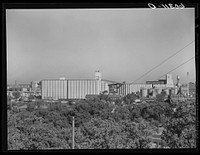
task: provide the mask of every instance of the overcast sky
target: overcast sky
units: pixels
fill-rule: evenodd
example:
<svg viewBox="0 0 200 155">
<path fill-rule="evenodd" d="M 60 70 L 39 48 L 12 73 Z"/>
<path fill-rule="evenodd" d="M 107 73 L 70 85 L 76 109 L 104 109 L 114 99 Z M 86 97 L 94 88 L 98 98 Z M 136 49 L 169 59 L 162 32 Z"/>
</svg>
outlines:
<svg viewBox="0 0 200 155">
<path fill-rule="evenodd" d="M 195 39 L 194 20 L 194 9 L 152 9 L 147 9 L 60 9 L 40 9 L 28 9 L 24 10 L 20 9 L 8 9 L 6 14 L 7 42 L 7 79 L 9 84 L 13 84 L 16 79 L 18 83 L 29 83 L 32 81 L 39 81 L 43 79 L 49 79 L 63 77 L 81 79 L 94 79 L 94 71 L 99 69 L 102 73 L 102 78 L 121 82 L 126 81 L 127 83 L 132 82 L 170 56 L 191 42 Z M 154 70 L 136 82 L 143 83 L 147 80 L 155 80 L 163 75 L 191 58 L 195 55 L 195 44 L 194 42 L 182 51 Z M 179 68 L 171 72 L 175 81 L 177 75 L 180 75 L 182 82 L 186 82 L 187 72 L 190 72 L 189 81 L 196 81 L 195 66 L 195 60 L 193 59 Z"/>
</svg>

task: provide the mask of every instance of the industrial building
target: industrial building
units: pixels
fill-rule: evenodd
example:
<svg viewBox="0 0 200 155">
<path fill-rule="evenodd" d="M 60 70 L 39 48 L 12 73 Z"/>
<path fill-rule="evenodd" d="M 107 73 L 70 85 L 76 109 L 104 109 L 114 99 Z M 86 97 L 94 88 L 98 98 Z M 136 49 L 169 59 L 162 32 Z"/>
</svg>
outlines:
<svg viewBox="0 0 200 155">
<path fill-rule="evenodd" d="M 196 83 L 194 83 L 190 82 L 189 85 L 189 94 L 193 97 L 197 96 L 196 95 Z"/>
<path fill-rule="evenodd" d="M 160 79 L 156 81 L 146 81 L 146 84 L 160 85 L 168 85 L 169 87 L 173 87 L 174 85 L 173 78 L 172 80 L 172 75 L 171 74 L 167 74 L 165 77 L 165 79 Z"/>
<path fill-rule="evenodd" d="M 134 93 L 138 92 L 140 93 L 142 97 L 147 97 L 151 96 L 154 97 L 158 94 L 159 94 L 163 91 L 165 91 L 168 96 L 170 91 L 173 88 L 175 88 L 175 85 L 173 81 L 172 76 L 171 74 L 167 74 L 164 80 L 154 81 L 147 81 L 146 84 L 127 83 L 123 83 L 123 85 L 120 85 L 122 86 L 118 88 L 118 93 L 124 95 L 130 94 L 130 93 L 134 92 Z"/>
<path fill-rule="evenodd" d="M 7 90 L 12 91 L 30 91 L 31 87 L 30 84 L 16 84 L 14 85 L 7 85 Z"/>
<path fill-rule="evenodd" d="M 42 99 L 56 99 L 54 100 L 61 99 L 84 99 L 87 94 L 92 95 L 99 94 L 104 91 L 108 91 L 109 89 L 108 84 L 111 83 L 112 83 L 112 81 L 104 80 L 101 79 L 101 73 L 98 71 L 96 71 L 95 74 L 95 79 L 67 79 L 63 78 L 57 79 L 49 79 L 43 80 L 41 81 L 42 85 Z"/>
<path fill-rule="evenodd" d="M 177 87 L 174 83 L 171 74 L 167 74 L 165 78 L 165 80 L 160 80 L 165 82 L 160 83 L 152 82 L 148 82 L 148 84 L 126 83 L 125 82 L 121 83 L 119 82 L 102 79 L 102 75 L 100 71 L 95 71 L 95 78 L 93 79 L 67 79 L 63 78 L 57 79 L 45 79 L 41 81 L 42 89 L 42 99 L 52 99 L 56 100 L 61 99 L 85 99 L 86 95 L 98 95 L 101 93 L 105 92 L 105 91 L 110 94 L 116 94 L 124 96 L 128 94 L 133 93 L 139 92 L 140 93 L 142 97 L 147 97 L 151 96 L 154 97 L 158 94 L 159 94 L 163 91 L 165 91 L 167 95 L 174 94 L 178 93 L 178 89 Z"/>
<path fill-rule="evenodd" d="M 7 85 L 7 95 L 13 97 L 13 95 L 11 95 L 15 92 L 19 92 L 20 93 L 20 97 L 24 99 L 25 98 L 27 98 L 32 95 L 35 96 L 41 96 L 41 93 L 40 82 L 36 81 L 34 81 L 29 84 L 17 84 L 16 81 L 14 85 Z"/>
</svg>

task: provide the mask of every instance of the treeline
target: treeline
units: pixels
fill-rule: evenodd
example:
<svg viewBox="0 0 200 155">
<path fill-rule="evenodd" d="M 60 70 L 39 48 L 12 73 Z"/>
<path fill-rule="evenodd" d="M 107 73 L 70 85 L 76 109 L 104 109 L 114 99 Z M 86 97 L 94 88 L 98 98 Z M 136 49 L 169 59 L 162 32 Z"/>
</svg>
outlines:
<svg viewBox="0 0 200 155">
<path fill-rule="evenodd" d="M 12 150 L 29 149 L 27 150 L 38 149 L 72 149 L 72 116 L 75 116 L 75 149 L 137 149 L 151 148 L 151 135 L 161 127 L 164 128 L 159 145 L 159 147 L 166 148 L 196 148 L 196 115 L 195 102 L 174 104 L 176 103 L 154 101 L 154 103 L 143 103 L 136 105 L 131 102 L 137 97 L 133 94 L 116 101 L 114 105 L 106 95 L 100 95 L 99 98 L 81 101 L 73 105 L 67 106 L 61 103 L 53 103 L 48 106 L 48 108 L 39 108 L 35 109 L 33 104 L 30 103 L 25 111 L 17 111 L 10 108 L 8 111 L 8 149 Z"/>
</svg>

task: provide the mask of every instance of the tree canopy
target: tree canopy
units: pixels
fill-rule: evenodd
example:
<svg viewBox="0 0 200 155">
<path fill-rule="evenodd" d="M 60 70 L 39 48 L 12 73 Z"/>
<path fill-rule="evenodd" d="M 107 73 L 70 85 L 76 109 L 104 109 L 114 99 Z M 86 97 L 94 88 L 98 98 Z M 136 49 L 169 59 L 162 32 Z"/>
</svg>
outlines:
<svg viewBox="0 0 200 155">
<path fill-rule="evenodd" d="M 151 148 L 151 138 L 161 125 L 164 129 L 159 139 L 165 142 L 166 144 L 160 147 L 179 148 L 196 148 L 196 103 L 194 102 L 181 103 L 177 104 L 173 103 L 169 103 L 158 100 L 152 103 L 131 104 L 137 98 L 137 94 L 130 94 L 121 99 L 115 101 L 114 105 L 107 95 L 103 94 L 99 98 L 79 101 L 74 104 L 62 104 L 61 102 L 49 103 L 45 109 L 42 102 L 29 102 L 26 111 L 15 111 L 12 109 L 8 108 L 8 150 L 19 150 L 23 149 L 27 150 L 40 149 L 50 149 L 54 148 L 61 149 L 72 149 L 72 116 L 75 116 L 75 149 L 138 149 Z"/>
</svg>

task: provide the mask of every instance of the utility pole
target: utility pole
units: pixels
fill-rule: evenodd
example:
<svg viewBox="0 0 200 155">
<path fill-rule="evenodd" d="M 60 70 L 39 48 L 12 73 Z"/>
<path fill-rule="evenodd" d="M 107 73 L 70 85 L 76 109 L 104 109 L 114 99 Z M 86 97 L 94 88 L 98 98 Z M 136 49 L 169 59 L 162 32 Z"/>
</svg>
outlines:
<svg viewBox="0 0 200 155">
<path fill-rule="evenodd" d="M 72 118 L 72 149 L 74 149 L 74 143 L 75 145 L 74 140 L 74 115 Z"/>
<path fill-rule="evenodd" d="M 189 97 L 189 72 L 187 72 L 187 94 Z"/>
<path fill-rule="evenodd" d="M 11 110 L 13 110 L 12 101 L 10 101 Z M 7 102 L 8 102 L 8 101 L 7 100 Z"/>
</svg>

